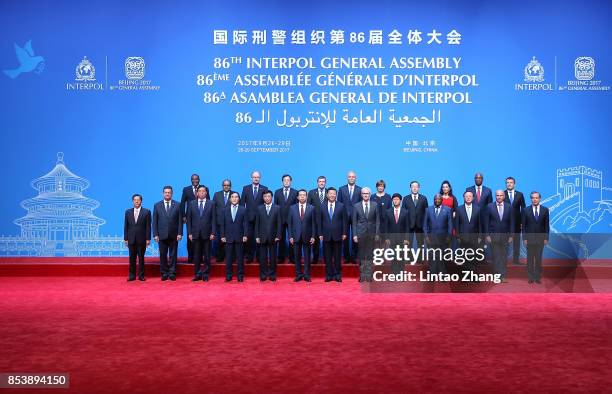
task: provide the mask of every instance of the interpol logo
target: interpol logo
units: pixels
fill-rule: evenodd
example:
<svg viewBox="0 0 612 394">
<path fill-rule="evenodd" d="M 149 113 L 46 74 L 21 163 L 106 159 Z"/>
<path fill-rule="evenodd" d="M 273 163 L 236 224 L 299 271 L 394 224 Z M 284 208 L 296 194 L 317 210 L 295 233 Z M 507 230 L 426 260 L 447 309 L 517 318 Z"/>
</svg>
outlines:
<svg viewBox="0 0 612 394">
<path fill-rule="evenodd" d="M 93 64 L 88 60 L 86 56 L 84 56 L 83 60 L 77 65 L 76 70 L 76 76 L 75 80 L 83 82 L 84 81 L 92 82 L 96 80 L 95 77 L 95 68 Z"/>
<path fill-rule="evenodd" d="M 579 57 L 575 59 L 574 68 L 574 72 L 576 80 L 592 80 L 595 75 L 595 60 L 591 57 Z"/>
<path fill-rule="evenodd" d="M 145 74 L 145 60 L 141 57 L 128 57 L 125 61 L 125 74 L 127 79 L 134 80 L 140 80 L 144 78 Z"/>
<path fill-rule="evenodd" d="M 524 81 L 529 83 L 542 82 L 544 81 L 544 68 L 533 55 L 532 60 L 525 66 L 524 71 Z"/>
</svg>

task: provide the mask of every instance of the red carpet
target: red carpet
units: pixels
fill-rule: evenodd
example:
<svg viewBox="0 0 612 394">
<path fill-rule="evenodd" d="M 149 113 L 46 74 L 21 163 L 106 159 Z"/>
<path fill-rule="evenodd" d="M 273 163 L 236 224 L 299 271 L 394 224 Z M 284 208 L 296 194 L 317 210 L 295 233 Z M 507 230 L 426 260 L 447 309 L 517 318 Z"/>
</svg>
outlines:
<svg viewBox="0 0 612 394">
<path fill-rule="evenodd" d="M 293 283 L 286 277 L 275 283 L 262 283 L 252 278 L 241 284 L 234 282 L 228 285 L 218 278 L 208 283 L 192 283 L 186 278 L 164 283 L 150 278 L 146 283 L 128 283 L 121 277 L 0 277 L 0 372 L 70 372 L 70 392 L 86 393 L 319 392 L 580 392 L 608 392 L 612 384 L 610 357 L 612 346 L 612 294 L 363 294 L 354 279 L 340 283 Z M 29 390 L 2 390 L 5 392 L 25 393 Z"/>
</svg>

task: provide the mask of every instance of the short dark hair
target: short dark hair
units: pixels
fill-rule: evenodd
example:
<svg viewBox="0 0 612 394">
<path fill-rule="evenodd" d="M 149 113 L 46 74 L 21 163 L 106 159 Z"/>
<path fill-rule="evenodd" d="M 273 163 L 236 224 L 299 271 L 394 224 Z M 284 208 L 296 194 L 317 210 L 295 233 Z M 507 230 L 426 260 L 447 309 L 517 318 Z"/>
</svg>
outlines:
<svg viewBox="0 0 612 394">
<path fill-rule="evenodd" d="M 331 187 L 327 189 L 327 192 L 333 191 L 337 193 L 337 190 L 333 187 Z"/>
<path fill-rule="evenodd" d="M 395 193 L 392 195 L 392 199 L 396 198 L 396 197 L 400 199 L 401 201 L 402 197 L 400 193 Z"/>
<path fill-rule="evenodd" d="M 234 194 L 239 196 L 237 197 L 240 198 L 240 194 L 238 192 L 234 191 L 230 193 L 230 199 Z"/>
<path fill-rule="evenodd" d="M 291 180 L 292 180 L 292 176 L 289 174 L 284 174 L 283 176 L 282 174 L 281 181 L 284 180 L 285 177 L 289 177 L 290 179 Z"/>
<path fill-rule="evenodd" d="M 420 185 L 420 183 L 418 181 L 414 180 L 412 181 L 411 181 L 409 185 L 411 187 L 415 182 L 419 187 Z"/>
<path fill-rule="evenodd" d="M 463 194 L 464 198 L 467 192 L 468 193 L 472 194 L 473 197 L 474 193 L 472 191 L 468 190 L 467 190 L 466 191 L 465 190 Z"/>
<path fill-rule="evenodd" d="M 326 177 L 322 175 L 321 175 L 317 178 L 317 182 L 322 179 L 325 180 L 326 180 Z"/>
<path fill-rule="evenodd" d="M 506 178 L 506 181 L 511 180 L 516 183 L 515 178 L 514 178 L 511 176 L 510 176 Z"/>
<path fill-rule="evenodd" d="M 167 185 L 163 187 L 163 191 L 164 191 L 168 189 L 171 191 L 173 191 L 173 190 L 172 186 L 168 185 Z"/>
<path fill-rule="evenodd" d="M 224 179 L 222 182 L 222 186 L 223 188 L 223 184 L 226 182 L 228 182 L 230 187 L 231 187 L 232 183 L 230 179 Z"/>
<path fill-rule="evenodd" d="M 271 190 L 269 189 L 265 190 L 262 194 L 262 196 L 269 194 L 271 195 L 273 194 Z"/>
<path fill-rule="evenodd" d="M 204 188 L 208 193 L 208 188 L 204 185 L 200 184 L 197 188 L 198 191 L 199 189 Z"/>
<path fill-rule="evenodd" d="M 136 193 L 132 195 L 132 200 L 137 197 L 140 198 L 141 202 L 143 198 L 141 197 L 143 196 L 137 193 Z"/>
<path fill-rule="evenodd" d="M 197 173 L 193 173 L 191 176 L 191 178 L 196 177 L 199 179 L 200 179 L 200 177 Z"/>
<path fill-rule="evenodd" d="M 304 189 L 299 189 L 298 192 L 298 196 L 300 192 L 303 192 L 307 194 L 309 193 Z"/>
<path fill-rule="evenodd" d="M 538 197 L 541 198 L 541 196 L 540 192 L 536 191 L 532 191 L 530 194 L 530 198 L 533 194 L 538 194 Z"/>
<path fill-rule="evenodd" d="M 381 179 L 377 181 L 375 186 L 378 187 L 382 185 L 385 189 L 386 188 L 386 184 L 384 180 Z"/>
</svg>

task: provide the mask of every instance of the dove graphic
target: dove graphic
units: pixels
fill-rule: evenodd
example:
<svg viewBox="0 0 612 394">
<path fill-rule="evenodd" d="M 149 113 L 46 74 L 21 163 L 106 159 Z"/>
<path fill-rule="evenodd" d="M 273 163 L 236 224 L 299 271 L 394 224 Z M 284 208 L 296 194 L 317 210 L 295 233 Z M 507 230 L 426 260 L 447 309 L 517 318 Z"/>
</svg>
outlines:
<svg viewBox="0 0 612 394">
<path fill-rule="evenodd" d="M 35 56 L 32 47 L 31 40 L 28 40 L 22 48 L 15 43 L 14 44 L 16 55 L 19 62 L 19 67 L 15 69 L 3 70 L 4 72 L 9 78 L 14 79 L 22 73 L 25 73 L 33 71 L 40 73 L 44 66 L 44 58 L 41 56 Z"/>
</svg>

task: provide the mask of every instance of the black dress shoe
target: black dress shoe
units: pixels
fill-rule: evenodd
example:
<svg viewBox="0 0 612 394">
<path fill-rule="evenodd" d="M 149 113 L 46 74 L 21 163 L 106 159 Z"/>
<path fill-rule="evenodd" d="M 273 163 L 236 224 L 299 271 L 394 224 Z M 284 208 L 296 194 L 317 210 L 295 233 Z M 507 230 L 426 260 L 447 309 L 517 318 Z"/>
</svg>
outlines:
<svg viewBox="0 0 612 394">
<path fill-rule="evenodd" d="M 302 277 L 295 277 L 293 281 L 296 282 L 298 282 L 302 280 Z"/>
<path fill-rule="evenodd" d="M 226 277 L 225 282 L 231 282 L 232 280 L 232 278 L 230 277 Z"/>
<path fill-rule="evenodd" d="M 239 282 L 243 282 L 244 280 L 244 278 L 242 277 L 238 277 L 237 281 Z"/>
<path fill-rule="evenodd" d="M 141 281 L 146 281 L 145 277 L 139 277 L 138 280 Z"/>
<path fill-rule="evenodd" d="M 202 280 L 202 278 L 197 276 L 194 276 L 191 281 L 193 282 L 197 281 Z"/>
<path fill-rule="evenodd" d="M 127 282 L 134 281 L 137 279 L 135 277 L 130 277 L 126 280 L 129 281 Z"/>
<path fill-rule="evenodd" d="M 260 277 L 260 281 L 263 282 L 267 280 L 267 277 Z"/>
<path fill-rule="evenodd" d="M 169 278 L 171 281 L 176 281 L 176 276 L 174 275 L 170 275 Z"/>
<path fill-rule="evenodd" d="M 341 277 L 336 277 L 335 280 L 337 282 L 342 282 L 342 281 Z"/>
<path fill-rule="evenodd" d="M 332 279 L 328 277 L 326 277 L 325 280 L 325 282 L 329 282 L 333 280 Z"/>
<path fill-rule="evenodd" d="M 168 279 L 168 277 L 164 275 L 161 277 L 162 282 L 163 281 L 167 281 Z"/>
<path fill-rule="evenodd" d="M 309 282 L 311 282 L 311 278 L 309 277 L 304 277 L 304 281 Z"/>
<path fill-rule="evenodd" d="M 534 283 L 535 282 L 531 279 L 529 279 L 528 282 L 530 284 Z"/>
<path fill-rule="evenodd" d="M 277 278 L 276 277 L 272 277 L 268 279 L 271 281 L 274 282 L 278 281 L 277 280 Z"/>
</svg>

